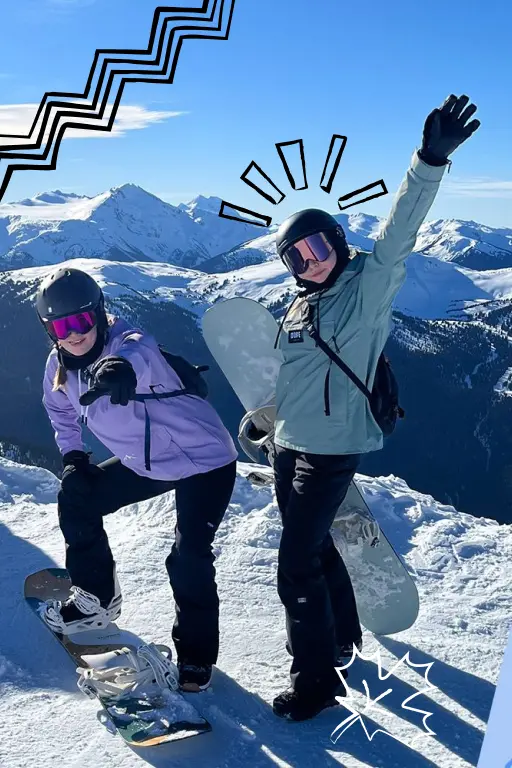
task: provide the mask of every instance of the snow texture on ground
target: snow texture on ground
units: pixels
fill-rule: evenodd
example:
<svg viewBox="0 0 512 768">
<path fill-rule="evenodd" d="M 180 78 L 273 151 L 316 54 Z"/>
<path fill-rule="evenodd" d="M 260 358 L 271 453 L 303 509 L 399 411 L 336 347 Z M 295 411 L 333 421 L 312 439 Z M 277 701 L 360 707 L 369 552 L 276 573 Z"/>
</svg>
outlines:
<svg viewBox="0 0 512 768">
<path fill-rule="evenodd" d="M 512 551 L 512 528 L 486 519 L 475 519 L 413 491 L 401 479 L 357 476 L 366 499 L 378 521 L 416 578 L 421 600 L 420 616 L 412 628 L 395 636 L 377 638 L 365 632 L 365 656 L 380 650 L 384 670 L 391 670 L 408 651 L 412 663 L 433 664 L 428 678 L 434 687 L 412 701 L 410 706 L 433 713 L 426 722 L 436 735 L 428 736 L 422 726 L 423 714 L 403 709 L 402 702 L 426 684 L 421 670 L 400 665 L 393 680 L 379 682 L 375 661 L 356 660 L 350 674 L 350 687 L 359 708 L 364 708 L 364 679 L 374 697 L 390 686 L 394 691 L 363 720 L 371 733 L 381 727 L 397 738 L 379 732 L 370 742 L 358 721 L 333 743 L 331 733 L 350 713 L 336 706 L 311 721 L 295 724 L 277 719 L 270 710 L 273 696 L 287 686 L 290 659 L 285 650 L 284 614 L 275 589 L 280 523 L 272 486 L 257 486 L 246 478 L 255 465 L 240 464 L 235 492 L 214 544 L 221 606 L 221 652 L 210 691 L 188 696 L 213 725 L 213 732 L 172 745 L 135 751 L 110 734 L 96 719 L 97 705 L 77 691 L 75 666 L 24 603 L 22 592 L 25 575 L 45 567 L 64 566 L 64 549 L 54 504 L 59 481 L 46 470 L 23 466 L 0 458 L 0 543 L 2 559 L 0 654 L 0 702 L 3 731 L 0 746 L 0 768 L 130 768 L 140 765 L 207 768 L 325 766 L 404 768 L 476 766 L 507 637 L 511 603 L 508 575 Z M 172 543 L 175 518 L 173 493 L 124 508 L 105 520 L 125 598 L 119 625 L 140 635 L 147 641 L 169 644 L 174 611 L 164 561 Z"/>
</svg>

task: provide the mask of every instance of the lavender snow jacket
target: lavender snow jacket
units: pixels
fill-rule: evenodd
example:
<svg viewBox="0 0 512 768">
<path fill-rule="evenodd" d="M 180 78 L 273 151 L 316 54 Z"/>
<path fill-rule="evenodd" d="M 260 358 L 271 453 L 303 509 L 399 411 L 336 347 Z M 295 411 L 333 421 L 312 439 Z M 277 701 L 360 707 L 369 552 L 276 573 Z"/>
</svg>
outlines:
<svg viewBox="0 0 512 768">
<path fill-rule="evenodd" d="M 127 406 L 111 405 L 109 396 L 102 397 L 86 408 L 79 404 L 79 398 L 88 388 L 88 371 L 67 371 L 65 390 L 51 391 L 58 363 L 57 352 L 54 348 L 47 359 L 43 387 L 44 391 L 43 402 L 55 432 L 55 439 L 62 454 L 72 450 L 83 450 L 80 421 L 86 423 L 94 435 L 125 465 L 140 475 L 162 480 L 176 480 L 224 466 L 237 459 L 237 451 L 230 435 L 213 407 L 200 397 L 189 395 L 166 399 L 141 402 L 130 401 Z M 162 356 L 153 337 L 139 329 L 130 327 L 122 318 L 116 318 L 114 325 L 109 328 L 109 338 L 99 359 L 109 355 L 119 355 L 130 361 L 137 376 L 137 394 L 156 392 L 167 392 L 183 388 L 182 381 Z M 149 416 L 150 434 L 150 470 L 145 459 L 145 440 L 146 426 L 145 405 Z"/>
</svg>

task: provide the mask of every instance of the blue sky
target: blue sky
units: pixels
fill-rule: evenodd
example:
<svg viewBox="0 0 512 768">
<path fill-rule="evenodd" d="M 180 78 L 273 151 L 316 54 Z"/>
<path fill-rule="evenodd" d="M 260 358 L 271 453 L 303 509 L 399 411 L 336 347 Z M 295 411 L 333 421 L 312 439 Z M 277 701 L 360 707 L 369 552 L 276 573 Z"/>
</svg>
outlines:
<svg viewBox="0 0 512 768">
<path fill-rule="evenodd" d="M 277 222 L 293 211 L 315 204 L 335 213 L 337 197 L 382 177 L 393 194 L 421 137 L 425 116 L 450 93 L 467 93 L 477 105 L 482 126 L 476 135 L 453 156 L 453 167 L 428 217 L 472 219 L 493 226 L 512 226 L 512 101 L 510 97 L 512 6 L 504 0 L 450 0 L 431 0 L 428 5 L 401 0 L 348 3 L 338 0 L 237 0 L 229 41 L 185 40 L 173 85 L 126 85 L 115 136 L 90 133 L 90 138 L 69 138 L 62 142 L 56 172 L 23 171 L 14 175 L 4 199 L 8 202 L 56 188 L 91 195 L 130 181 L 175 204 L 200 194 L 215 195 L 274 217 Z M 30 121 L 30 114 L 46 90 L 78 91 L 84 88 L 95 48 L 146 48 L 156 3 L 142 0 L 17 0 L 3 5 L 0 57 L 0 132 Z M 310 189 L 299 193 L 289 189 L 275 149 L 276 142 L 304 139 Z M 260 165 L 288 195 L 279 206 L 271 206 L 238 178 L 252 159 Z M 320 190 L 318 184 L 332 133 L 348 135 L 348 144 L 330 196 Z M 391 194 L 348 210 L 386 216 L 391 204 Z"/>
</svg>

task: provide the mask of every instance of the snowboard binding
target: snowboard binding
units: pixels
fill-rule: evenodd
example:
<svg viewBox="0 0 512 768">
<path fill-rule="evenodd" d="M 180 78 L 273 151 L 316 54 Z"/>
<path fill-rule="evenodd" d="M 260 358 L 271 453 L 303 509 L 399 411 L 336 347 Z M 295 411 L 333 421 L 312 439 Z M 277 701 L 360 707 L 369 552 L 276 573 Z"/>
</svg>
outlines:
<svg viewBox="0 0 512 768">
<path fill-rule="evenodd" d="M 245 414 L 240 424 L 238 439 L 240 445 L 244 452 L 255 462 L 261 463 L 261 454 L 262 452 L 268 462 L 272 467 L 274 456 L 274 439 L 275 431 L 274 427 L 275 415 L 276 410 L 275 405 L 271 404 L 255 409 Z"/>
<path fill-rule="evenodd" d="M 79 676 L 77 686 L 89 698 L 107 697 L 111 701 L 117 701 L 124 697 L 139 696 L 142 689 L 145 693 L 156 685 L 158 691 L 166 690 L 177 691 L 179 687 L 179 674 L 176 666 L 171 660 L 172 656 L 171 651 L 167 646 L 149 643 L 134 649 L 126 648 L 94 656 L 83 658 L 95 664 L 95 667 L 77 668 Z"/>
<path fill-rule="evenodd" d="M 379 545 L 381 537 L 380 528 L 376 520 L 369 517 L 365 517 L 362 511 L 359 507 L 354 508 L 341 506 L 338 512 L 333 523 L 333 527 L 341 533 L 344 541 L 348 544 L 356 544 L 361 540 L 367 543 L 372 549 Z"/>
</svg>

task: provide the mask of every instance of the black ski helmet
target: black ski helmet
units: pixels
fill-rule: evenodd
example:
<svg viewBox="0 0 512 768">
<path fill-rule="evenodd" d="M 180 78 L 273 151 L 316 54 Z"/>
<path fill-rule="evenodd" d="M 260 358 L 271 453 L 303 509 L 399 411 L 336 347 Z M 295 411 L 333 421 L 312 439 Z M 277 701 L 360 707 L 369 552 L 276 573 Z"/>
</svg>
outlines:
<svg viewBox="0 0 512 768">
<path fill-rule="evenodd" d="M 278 254 L 281 258 L 285 250 L 296 242 L 308 236 L 322 232 L 326 234 L 339 257 L 348 259 L 349 252 L 344 232 L 341 226 L 332 215 L 321 209 L 310 208 L 302 210 L 290 216 L 279 226 L 276 236 L 276 246 Z"/>
<path fill-rule="evenodd" d="M 107 327 L 107 320 L 104 305 L 104 296 L 100 287 L 89 274 L 75 268 L 61 267 L 44 278 L 39 287 L 36 298 L 36 308 L 39 318 L 42 322 L 56 319 L 83 312 L 92 311 L 96 313 L 98 324 L 98 331 L 104 333 Z"/>
</svg>

